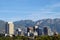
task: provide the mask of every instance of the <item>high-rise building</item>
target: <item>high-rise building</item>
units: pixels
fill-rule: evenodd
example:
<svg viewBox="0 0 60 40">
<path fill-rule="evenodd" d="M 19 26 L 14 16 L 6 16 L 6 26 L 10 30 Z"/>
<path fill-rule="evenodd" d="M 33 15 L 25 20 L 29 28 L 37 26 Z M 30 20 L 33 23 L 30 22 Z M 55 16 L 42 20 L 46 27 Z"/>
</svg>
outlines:
<svg viewBox="0 0 60 40">
<path fill-rule="evenodd" d="M 11 22 L 6 22 L 5 30 L 5 34 L 9 34 L 7 35 L 12 36 L 14 33 L 14 24 Z"/>
<path fill-rule="evenodd" d="M 9 27 L 7 26 L 9 26 L 8 23 L 9 22 L 6 22 L 5 27 L 5 34 L 9 34 Z"/>
<path fill-rule="evenodd" d="M 33 27 L 28 27 L 27 30 L 28 36 L 33 36 L 34 34 L 34 32 Z"/>
<path fill-rule="evenodd" d="M 52 36 L 53 34 L 53 33 L 49 27 L 44 27 L 43 29 L 44 35 L 47 35 Z"/>
<path fill-rule="evenodd" d="M 48 28 L 48 35 L 51 36 L 53 35 L 53 31 L 52 33 L 51 28 Z"/>
<path fill-rule="evenodd" d="M 37 26 L 27 28 L 28 37 L 29 36 L 38 36 L 42 35 L 42 29 L 40 28 L 36 25 Z"/>
<path fill-rule="evenodd" d="M 39 28 L 38 34 L 39 36 L 43 34 L 42 31 L 43 33 L 42 28 Z"/>
<path fill-rule="evenodd" d="M 33 27 L 35 32 L 37 32 L 37 36 L 43 35 L 42 34 L 42 29 L 37 26 L 36 26 L 34 27 Z"/>
<path fill-rule="evenodd" d="M 44 35 L 48 35 L 48 27 L 44 27 L 43 29 L 44 33 Z"/>
<path fill-rule="evenodd" d="M 22 30 L 19 28 L 17 30 L 16 29 L 17 35 L 21 35 Z"/>
</svg>

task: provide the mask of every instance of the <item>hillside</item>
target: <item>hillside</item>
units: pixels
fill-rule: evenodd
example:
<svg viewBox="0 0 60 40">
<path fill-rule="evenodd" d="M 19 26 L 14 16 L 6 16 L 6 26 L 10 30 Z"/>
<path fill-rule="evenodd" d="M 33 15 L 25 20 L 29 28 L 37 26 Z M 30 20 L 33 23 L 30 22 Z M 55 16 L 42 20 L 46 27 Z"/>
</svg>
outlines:
<svg viewBox="0 0 60 40">
<path fill-rule="evenodd" d="M 60 34 L 60 19 L 58 18 L 56 19 L 44 19 L 36 21 L 28 20 L 15 21 L 14 24 L 15 30 L 18 28 L 20 28 L 24 31 L 28 31 L 26 30 L 28 26 L 29 27 L 32 27 L 38 24 L 39 24 L 39 28 L 40 26 L 41 28 L 45 26 L 47 26 L 51 28 L 53 30 L 54 27 L 58 33 L 59 32 Z M 7 22 L 0 20 L 0 33 L 3 33 L 5 30 L 5 23 Z"/>
<path fill-rule="evenodd" d="M 60 19 L 56 18 L 58 19 L 45 19 L 39 20 L 35 22 L 31 20 L 23 20 L 14 22 L 15 25 L 15 29 L 17 26 L 19 28 L 20 26 L 20 28 L 24 27 L 24 28 L 28 27 L 32 27 L 36 25 L 38 24 L 36 23 L 39 23 L 39 27 L 42 27 L 47 26 L 51 28 L 53 30 L 54 27 L 56 30 L 57 31 L 60 33 Z"/>
</svg>

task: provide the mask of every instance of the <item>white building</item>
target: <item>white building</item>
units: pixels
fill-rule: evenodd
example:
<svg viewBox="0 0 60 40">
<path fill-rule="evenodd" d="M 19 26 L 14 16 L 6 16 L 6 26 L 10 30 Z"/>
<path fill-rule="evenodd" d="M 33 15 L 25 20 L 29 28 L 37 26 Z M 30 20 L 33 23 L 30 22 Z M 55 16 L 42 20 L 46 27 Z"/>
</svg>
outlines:
<svg viewBox="0 0 60 40">
<path fill-rule="evenodd" d="M 34 35 L 34 36 L 38 36 L 38 34 L 35 30 Z"/>
<path fill-rule="evenodd" d="M 7 22 L 5 28 L 5 34 L 10 35 L 8 36 L 12 36 L 14 33 L 14 24 L 11 22 Z"/>
<path fill-rule="evenodd" d="M 37 27 L 39 26 L 35 26 L 35 29 L 39 28 Z"/>
<path fill-rule="evenodd" d="M 49 27 L 48 31 L 48 35 L 51 36 L 53 35 L 53 33 Z"/>
</svg>

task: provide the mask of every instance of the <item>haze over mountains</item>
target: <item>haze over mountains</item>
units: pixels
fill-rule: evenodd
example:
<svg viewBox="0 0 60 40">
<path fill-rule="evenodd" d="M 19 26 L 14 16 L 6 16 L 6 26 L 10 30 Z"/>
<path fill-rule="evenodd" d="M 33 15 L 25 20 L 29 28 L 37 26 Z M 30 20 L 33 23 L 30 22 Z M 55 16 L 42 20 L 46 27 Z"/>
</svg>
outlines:
<svg viewBox="0 0 60 40">
<path fill-rule="evenodd" d="M 45 26 L 47 26 L 51 28 L 53 30 L 54 27 L 58 33 L 59 32 L 60 34 L 60 18 L 55 18 L 57 19 L 44 19 L 35 21 L 29 20 L 24 20 L 16 21 L 14 22 L 15 30 L 18 28 L 20 28 L 24 31 L 26 31 L 27 26 L 28 27 L 32 27 L 36 25 L 38 24 L 36 23 L 39 23 L 39 27 L 41 27 L 41 28 Z M 0 33 L 3 33 L 5 30 L 5 24 L 6 22 L 2 20 L 0 20 Z"/>
</svg>

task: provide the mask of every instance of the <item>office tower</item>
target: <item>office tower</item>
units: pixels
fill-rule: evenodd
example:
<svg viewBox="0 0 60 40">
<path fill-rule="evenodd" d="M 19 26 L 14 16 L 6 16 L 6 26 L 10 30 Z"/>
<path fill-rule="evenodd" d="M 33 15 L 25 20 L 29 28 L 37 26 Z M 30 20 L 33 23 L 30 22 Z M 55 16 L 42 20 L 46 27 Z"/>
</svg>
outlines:
<svg viewBox="0 0 60 40">
<path fill-rule="evenodd" d="M 42 32 L 42 28 L 39 28 L 38 35 L 41 36 L 43 31 Z"/>
<path fill-rule="evenodd" d="M 30 30 L 28 26 L 27 28 L 27 36 L 30 36 L 29 33 L 30 35 L 29 30 Z"/>
<path fill-rule="evenodd" d="M 9 31 L 8 22 L 6 22 L 5 27 L 5 34 L 9 34 Z"/>
<path fill-rule="evenodd" d="M 27 31 L 28 33 L 30 29 L 28 28 L 30 27 L 27 27 Z"/>
<path fill-rule="evenodd" d="M 48 35 L 48 27 L 44 27 L 43 29 L 44 33 L 44 35 Z"/>
<path fill-rule="evenodd" d="M 21 35 L 21 31 L 23 31 L 19 28 L 16 30 L 18 35 Z"/>
<path fill-rule="evenodd" d="M 10 35 L 8 36 L 12 36 L 14 33 L 14 24 L 11 22 L 6 22 L 5 30 L 5 34 Z"/>
<path fill-rule="evenodd" d="M 27 30 L 27 32 L 33 32 L 33 27 L 28 27 Z"/>
<path fill-rule="evenodd" d="M 37 31 L 39 30 L 38 26 L 34 26 L 36 27 L 33 27 L 34 31 L 38 32 Z"/>
<path fill-rule="evenodd" d="M 48 28 L 48 35 L 51 36 L 53 35 L 53 31 L 52 33 L 51 28 Z"/>
<path fill-rule="evenodd" d="M 44 27 L 43 30 L 44 31 L 44 35 L 47 35 L 52 36 L 53 34 L 53 33 L 49 27 Z"/>
<path fill-rule="evenodd" d="M 38 34 L 38 36 L 42 35 L 42 29 L 38 28 L 37 27 L 36 31 Z"/>
<path fill-rule="evenodd" d="M 27 30 L 28 36 L 33 36 L 34 34 L 33 27 L 28 27 Z"/>
<path fill-rule="evenodd" d="M 36 34 L 37 34 L 37 36 L 43 35 L 42 34 L 42 29 L 37 26 L 35 26 L 34 28 L 33 26 L 35 33 Z M 36 32 L 37 32 L 37 33 L 36 33 Z"/>
</svg>

